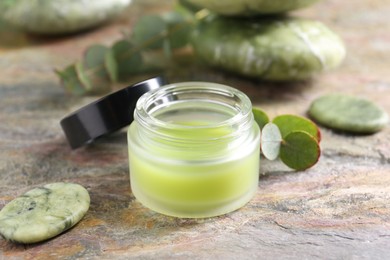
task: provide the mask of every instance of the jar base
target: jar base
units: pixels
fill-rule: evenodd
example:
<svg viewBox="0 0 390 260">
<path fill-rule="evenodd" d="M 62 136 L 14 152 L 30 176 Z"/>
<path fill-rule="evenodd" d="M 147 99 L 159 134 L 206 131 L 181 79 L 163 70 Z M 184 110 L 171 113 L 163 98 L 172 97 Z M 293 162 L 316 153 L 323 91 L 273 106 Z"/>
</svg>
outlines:
<svg viewBox="0 0 390 260">
<path fill-rule="evenodd" d="M 200 209 L 198 205 L 196 210 L 189 208 L 189 205 L 182 207 L 172 204 L 162 203 L 150 198 L 137 188 L 132 186 L 132 191 L 137 200 L 144 206 L 154 211 L 164 215 L 181 218 L 205 218 L 214 217 L 226 214 L 234 211 L 242 207 L 248 203 L 254 196 L 257 190 L 257 185 L 256 185 L 246 193 L 238 198 L 233 200 L 228 201 L 223 203 L 216 203 L 212 205 L 203 206 L 204 210 Z"/>
</svg>

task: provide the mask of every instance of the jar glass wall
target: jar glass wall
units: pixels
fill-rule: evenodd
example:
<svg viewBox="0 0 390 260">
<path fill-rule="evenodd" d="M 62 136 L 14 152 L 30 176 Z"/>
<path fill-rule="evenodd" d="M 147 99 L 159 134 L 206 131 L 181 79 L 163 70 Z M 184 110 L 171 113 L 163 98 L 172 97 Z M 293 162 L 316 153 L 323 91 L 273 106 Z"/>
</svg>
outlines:
<svg viewBox="0 0 390 260">
<path fill-rule="evenodd" d="M 260 131 L 253 118 L 251 103 L 247 96 L 234 88 L 218 84 L 201 82 L 186 82 L 166 86 L 144 94 L 138 101 L 134 116 L 134 121 L 129 128 L 128 133 L 130 177 L 132 191 L 136 198 L 145 206 L 153 210 L 167 215 L 190 218 L 207 217 L 221 215 L 237 209 L 246 204 L 253 196 L 257 189 L 258 183 L 260 153 Z"/>
</svg>

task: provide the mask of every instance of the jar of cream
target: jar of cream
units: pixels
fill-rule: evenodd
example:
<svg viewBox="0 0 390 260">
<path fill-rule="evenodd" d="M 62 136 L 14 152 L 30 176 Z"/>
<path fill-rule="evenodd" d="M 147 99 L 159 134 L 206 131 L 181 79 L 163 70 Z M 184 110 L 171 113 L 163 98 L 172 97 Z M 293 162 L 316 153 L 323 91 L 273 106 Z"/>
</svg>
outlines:
<svg viewBox="0 0 390 260">
<path fill-rule="evenodd" d="M 219 84 L 200 82 L 186 82 L 169 85 L 149 91 L 138 100 L 134 113 L 134 120 L 128 130 L 129 161 L 131 188 L 137 200 L 150 209 L 163 214 L 177 217 L 192 218 L 210 217 L 224 214 L 235 210 L 246 204 L 254 195 L 258 186 L 260 151 L 260 131 L 253 118 L 251 103 L 247 96 L 234 88 Z"/>
</svg>

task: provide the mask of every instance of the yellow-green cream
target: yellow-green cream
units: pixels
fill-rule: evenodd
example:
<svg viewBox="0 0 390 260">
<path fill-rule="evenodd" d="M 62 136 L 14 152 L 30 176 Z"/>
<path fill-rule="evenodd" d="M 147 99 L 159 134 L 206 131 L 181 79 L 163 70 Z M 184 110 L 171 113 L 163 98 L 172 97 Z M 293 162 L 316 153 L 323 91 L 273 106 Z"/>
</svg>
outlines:
<svg viewBox="0 0 390 260">
<path fill-rule="evenodd" d="M 226 127 L 207 127 L 207 122 L 193 121 L 182 121 L 173 123 L 183 126 L 189 126 L 173 130 L 162 129 L 160 133 L 180 141 L 172 148 L 169 140 L 156 138 L 142 143 L 137 136 L 139 125 L 135 122 L 130 126 L 128 134 L 131 184 L 132 191 L 138 200 L 147 207 L 164 214 L 180 217 L 206 217 L 220 215 L 234 210 L 246 204 L 253 196 L 257 189 L 259 165 L 259 140 L 258 135 L 254 134 L 254 138 L 247 140 L 240 138 L 224 138 L 233 133 L 233 129 Z M 253 132 L 258 133 L 258 128 L 254 125 Z"/>
</svg>

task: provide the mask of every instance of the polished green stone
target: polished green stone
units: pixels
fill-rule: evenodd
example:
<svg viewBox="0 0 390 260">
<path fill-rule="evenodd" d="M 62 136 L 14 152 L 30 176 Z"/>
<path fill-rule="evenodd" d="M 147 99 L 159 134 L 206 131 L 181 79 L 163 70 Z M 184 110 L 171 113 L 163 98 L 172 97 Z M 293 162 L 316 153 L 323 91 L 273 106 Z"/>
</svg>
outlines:
<svg viewBox="0 0 390 260">
<path fill-rule="evenodd" d="M 257 18 L 249 19 L 226 18 L 215 16 L 209 16 L 201 21 L 195 30 L 192 39 L 192 43 L 197 55 L 209 64 L 242 75 L 266 80 L 281 81 L 300 80 L 309 78 L 320 72 L 337 67 L 345 57 L 345 48 L 340 38 L 320 22 L 304 19 L 288 17 Z"/>
<path fill-rule="evenodd" d="M 90 198 L 87 190 L 83 187 L 77 184 L 67 183 L 52 183 L 29 191 L 23 195 L 15 199 L 6 205 L 0 212 L 0 234 L 6 239 L 14 242 L 23 243 L 33 243 L 42 241 L 53 237 L 70 228 L 80 221 L 87 211 L 90 203 Z"/>
<path fill-rule="evenodd" d="M 11 24 L 20 28 L 25 31 L 42 34 L 58 34 L 75 32 L 96 26 L 118 15 L 132 0 L 101 0 L 97 1 L 65 0 L 18 0 L 16 1 L 0 1 L 0 17 Z"/>
<path fill-rule="evenodd" d="M 271 14 L 282 13 L 293 10 L 309 6 L 319 1 L 320 0 L 222 0 L 188 0 L 188 2 L 213 11 L 219 14 L 234 16 L 250 15 L 263 14 Z"/>
<path fill-rule="evenodd" d="M 363 134 L 374 133 L 381 130 L 388 124 L 389 120 L 388 114 L 382 109 L 375 104 L 368 100 L 352 96 L 337 94 L 328 94 L 313 101 L 309 110 L 309 114 L 314 120 L 323 125 L 336 130 L 340 130 L 355 133 L 361 133 Z"/>
</svg>

